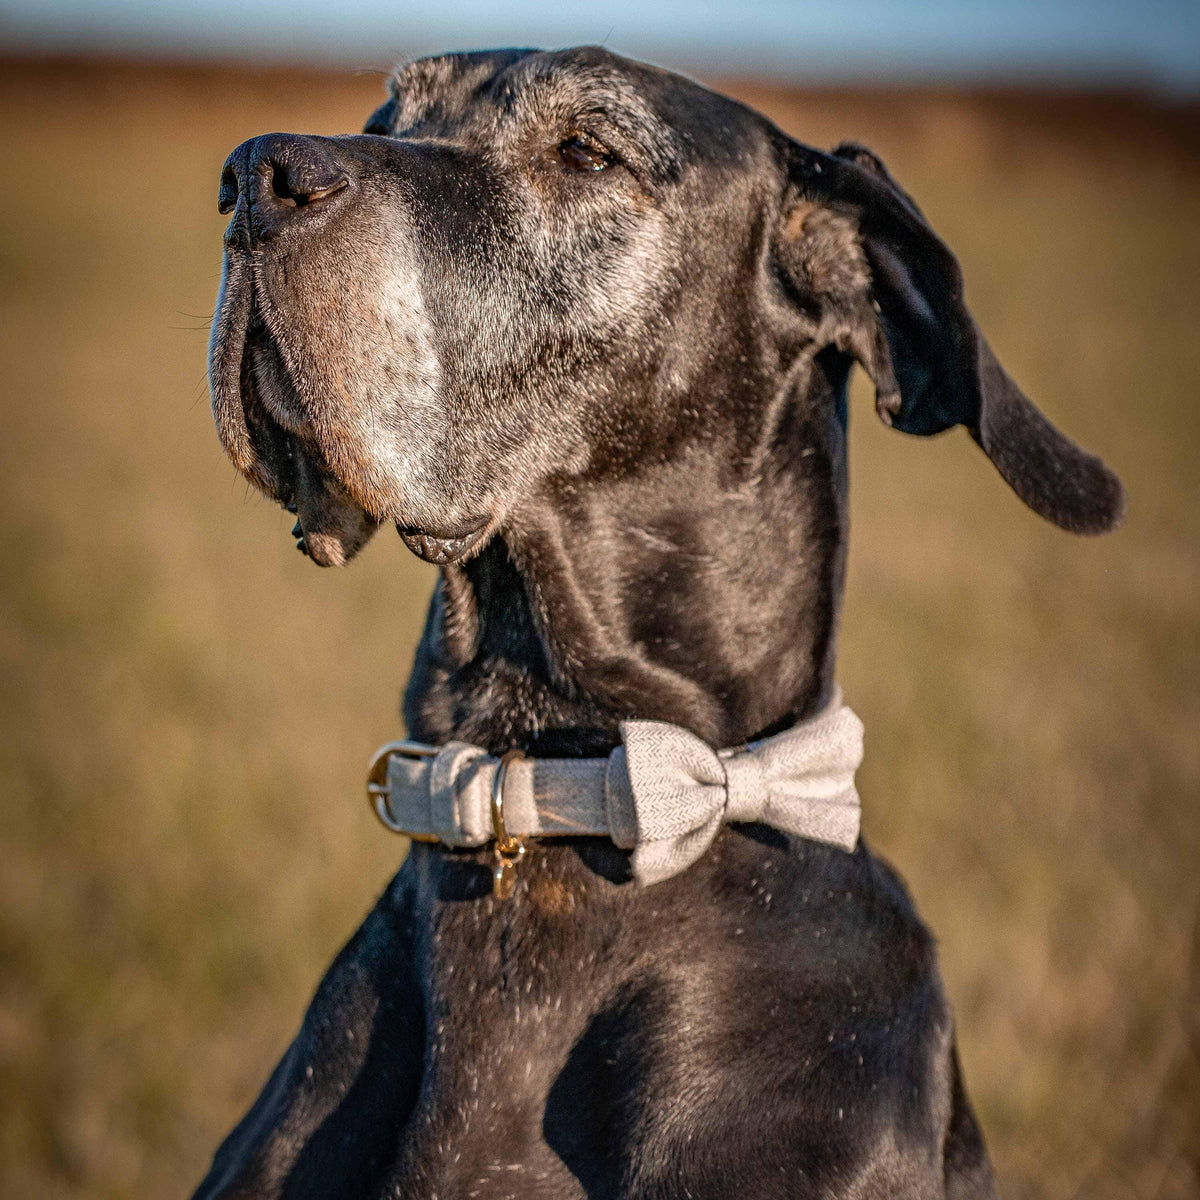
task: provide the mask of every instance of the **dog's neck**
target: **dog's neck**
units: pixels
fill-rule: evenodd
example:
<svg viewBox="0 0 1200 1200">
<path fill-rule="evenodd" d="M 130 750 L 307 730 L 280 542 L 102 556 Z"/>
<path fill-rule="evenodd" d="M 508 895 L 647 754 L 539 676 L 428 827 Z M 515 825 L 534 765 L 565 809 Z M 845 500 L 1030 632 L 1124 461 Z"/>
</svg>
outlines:
<svg viewBox="0 0 1200 1200">
<path fill-rule="evenodd" d="M 443 569 L 407 693 L 404 711 L 411 736 L 437 743 L 456 737 L 499 752 L 515 746 L 537 755 L 604 755 L 619 739 L 617 723 L 630 716 L 682 724 L 716 746 L 730 746 L 780 729 L 817 711 L 831 695 L 846 538 L 845 370 L 814 369 L 789 398 L 755 425 L 738 405 L 736 419 L 668 459 L 630 472 L 603 465 L 586 479 L 559 480 L 471 562 Z"/>
</svg>

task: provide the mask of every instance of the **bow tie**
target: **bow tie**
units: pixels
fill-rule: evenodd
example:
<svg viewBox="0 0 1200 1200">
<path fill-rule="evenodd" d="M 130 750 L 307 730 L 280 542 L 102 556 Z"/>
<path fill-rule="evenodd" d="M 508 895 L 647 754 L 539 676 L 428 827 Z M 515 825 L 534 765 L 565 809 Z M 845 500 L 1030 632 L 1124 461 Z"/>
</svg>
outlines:
<svg viewBox="0 0 1200 1200">
<path fill-rule="evenodd" d="M 734 749 L 716 750 L 687 730 L 666 722 L 635 720 L 620 723 L 621 742 L 606 759 L 529 759 L 513 753 L 497 759 L 480 748 L 457 741 L 438 748 L 410 742 L 390 743 L 373 760 L 368 789 L 379 817 L 391 831 L 456 847 L 478 847 L 495 840 L 497 893 L 511 893 L 515 864 L 525 849 L 522 839 L 588 835 L 609 837 L 618 847 L 632 850 L 632 876 L 642 885 L 654 884 L 684 870 L 704 854 L 724 822 L 762 822 L 782 831 L 852 850 L 858 839 L 860 808 L 853 775 L 862 758 L 862 722 L 841 700 L 840 691 L 823 713 L 771 737 Z"/>
</svg>

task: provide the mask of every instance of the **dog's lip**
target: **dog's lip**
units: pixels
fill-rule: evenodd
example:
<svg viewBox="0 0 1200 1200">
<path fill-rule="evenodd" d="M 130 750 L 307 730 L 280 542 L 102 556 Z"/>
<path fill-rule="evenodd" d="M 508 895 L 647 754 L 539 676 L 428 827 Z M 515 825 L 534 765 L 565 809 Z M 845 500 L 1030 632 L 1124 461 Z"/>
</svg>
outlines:
<svg viewBox="0 0 1200 1200">
<path fill-rule="evenodd" d="M 256 305 L 248 317 L 244 338 L 243 363 L 243 375 L 252 390 L 257 401 L 281 427 L 291 432 L 300 432 L 296 413 L 292 410 L 295 406 L 293 385 L 284 366 L 279 345 L 271 333 Z M 261 387 L 256 376 L 259 371 L 270 378 L 274 386 L 266 389 Z M 291 405 L 280 403 L 279 391 L 293 400 Z M 243 396 L 244 403 L 250 397 Z"/>
<path fill-rule="evenodd" d="M 436 529 L 396 524 L 397 531 L 409 550 L 427 562 L 443 565 L 460 560 L 469 552 L 480 544 L 488 530 L 491 518 L 485 515 Z"/>
</svg>

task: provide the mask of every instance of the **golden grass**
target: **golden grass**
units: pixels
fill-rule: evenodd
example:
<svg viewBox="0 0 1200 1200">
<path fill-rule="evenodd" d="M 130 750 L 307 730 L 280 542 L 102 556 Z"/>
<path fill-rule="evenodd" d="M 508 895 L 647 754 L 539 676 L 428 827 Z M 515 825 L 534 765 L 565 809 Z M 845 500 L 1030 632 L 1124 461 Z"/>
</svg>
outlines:
<svg viewBox="0 0 1200 1200">
<path fill-rule="evenodd" d="M 5 219 L 1 225 L 0 714 L 0 1195 L 16 1197 L 162 1197 L 186 1193 L 289 1039 L 322 968 L 384 886 L 402 851 L 368 816 L 359 781 L 369 750 L 399 729 L 395 709 L 433 575 L 383 535 L 348 572 L 319 572 L 291 549 L 288 517 L 248 493 L 218 451 L 203 381 L 206 328 L 219 272 L 216 178 L 225 153 L 244 137 L 276 128 L 336 133 L 357 128 L 380 94 L 378 77 L 6 63 L 0 75 L 0 128 L 6 133 Z M 1120 99 L 919 93 L 792 93 L 745 85 L 738 90 L 809 142 L 862 138 L 882 154 L 962 257 L 973 307 L 1003 360 L 1050 414 L 1122 472 L 1133 500 L 1127 527 L 1110 539 L 1076 542 L 1023 511 L 962 432 L 929 442 L 882 430 L 858 386 L 852 437 L 854 533 L 842 652 L 842 683 L 869 730 L 862 785 L 869 836 L 902 869 L 935 932 L 958 1015 L 968 1079 L 1009 1197 L 1195 1196 L 1200 1185 L 1200 1094 L 1194 978 L 1200 853 L 1200 518 L 1196 463 L 1200 335 L 1200 151 L 1195 114 Z"/>
</svg>

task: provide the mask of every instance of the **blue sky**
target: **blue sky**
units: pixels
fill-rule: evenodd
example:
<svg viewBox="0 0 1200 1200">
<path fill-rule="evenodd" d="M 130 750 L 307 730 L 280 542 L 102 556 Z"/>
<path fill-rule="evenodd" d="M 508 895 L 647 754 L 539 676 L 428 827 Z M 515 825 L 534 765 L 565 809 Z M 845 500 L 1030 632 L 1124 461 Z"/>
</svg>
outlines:
<svg viewBox="0 0 1200 1200">
<path fill-rule="evenodd" d="M 460 0 L 35 0 L 0 0 L 0 44 L 47 48 L 296 59 L 376 66 L 413 53 L 490 45 L 564 45 L 591 41 L 673 66 L 762 72 L 799 80 L 858 78 L 925 80 L 1018 77 L 1076 82 L 1142 82 L 1172 90 L 1200 93 L 1200 0 L 957 0 L 845 0 L 840 4 L 810 0 L 652 0 L 608 3 Z"/>
</svg>

